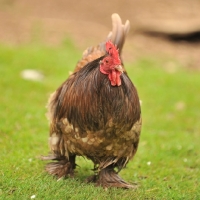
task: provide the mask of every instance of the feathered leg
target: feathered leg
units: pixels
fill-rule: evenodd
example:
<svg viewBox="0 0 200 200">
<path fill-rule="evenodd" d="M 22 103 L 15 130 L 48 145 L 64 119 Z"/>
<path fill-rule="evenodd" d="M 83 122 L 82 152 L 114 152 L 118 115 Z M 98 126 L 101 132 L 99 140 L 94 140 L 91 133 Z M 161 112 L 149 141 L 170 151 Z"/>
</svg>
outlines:
<svg viewBox="0 0 200 200">
<path fill-rule="evenodd" d="M 120 177 L 117 172 L 116 172 L 112 166 L 110 166 L 108 167 L 103 169 L 99 172 L 98 176 L 97 185 L 99 185 L 105 188 L 111 187 L 115 187 L 128 189 L 130 188 L 134 188 L 136 187 L 126 182 L 122 179 Z"/>
<path fill-rule="evenodd" d="M 69 156 L 69 159 L 63 156 L 61 157 L 47 156 L 42 157 L 42 160 L 56 160 L 53 162 L 51 162 L 47 164 L 45 168 L 48 173 L 52 175 L 57 177 L 59 179 L 63 177 L 63 178 L 68 177 L 66 176 L 73 177 L 74 175 L 74 170 L 76 166 L 75 161 L 75 155 L 71 156 Z"/>
<path fill-rule="evenodd" d="M 100 170 L 96 175 L 91 176 L 85 180 L 88 182 L 92 182 L 96 184 L 97 186 L 101 186 L 105 188 L 111 187 L 115 187 L 128 189 L 132 188 L 133 189 L 137 188 L 137 186 L 132 185 L 126 182 L 122 179 L 120 177 L 116 171 L 114 170 L 114 166 L 111 165 L 105 168 Z"/>
</svg>

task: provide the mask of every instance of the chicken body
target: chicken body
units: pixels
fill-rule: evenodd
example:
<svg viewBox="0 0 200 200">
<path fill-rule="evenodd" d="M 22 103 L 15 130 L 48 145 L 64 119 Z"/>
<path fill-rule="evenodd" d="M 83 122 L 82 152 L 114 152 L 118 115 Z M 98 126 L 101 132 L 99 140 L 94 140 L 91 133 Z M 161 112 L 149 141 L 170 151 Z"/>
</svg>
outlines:
<svg viewBox="0 0 200 200">
<path fill-rule="evenodd" d="M 102 43 L 95 48 L 89 48 L 84 52 L 83 57 L 78 63 L 73 74 L 50 96 L 48 107 L 48 115 L 50 122 L 50 135 L 49 142 L 52 153 L 52 156 L 42 157 L 46 160 L 50 159 L 57 161 L 47 164 L 46 169 L 50 174 L 55 175 L 59 178 L 73 175 L 74 170 L 76 166 L 75 161 L 75 156 L 84 156 L 93 161 L 96 174 L 88 179 L 89 182 L 93 182 L 104 187 L 116 187 L 131 188 L 132 186 L 121 179 L 117 174 L 128 162 L 132 158 L 136 152 L 138 145 L 141 127 L 141 113 L 138 95 L 136 89 L 126 73 L 123 73 L 124 68 L 119 68 L 122 64 L 119 57 L 116 69 L 112 68 L 112 75 L 107 75 L 107 71 L 102 68 L 105 60 L 105 66 L 108 61 L 107 56 L 113 58 L 114 53 L 110 51 L 113 47 L 117 55 L 118 53 L 112 45 L 113 42 L 119 49 L 120 54 L 129 26 L 129 22 L 122 26 L 120 17 L 116 14 L 112 15 L 113 23 L 113 30 L 109 35 L 107 40 L 111 40 L 112 43 L 107 42 Z M 111 79 L 118 73 L 120 79 L 119 84 Z M 118 172 L 115 172 L 114 168 L 118 168 Z"/>
</svg>

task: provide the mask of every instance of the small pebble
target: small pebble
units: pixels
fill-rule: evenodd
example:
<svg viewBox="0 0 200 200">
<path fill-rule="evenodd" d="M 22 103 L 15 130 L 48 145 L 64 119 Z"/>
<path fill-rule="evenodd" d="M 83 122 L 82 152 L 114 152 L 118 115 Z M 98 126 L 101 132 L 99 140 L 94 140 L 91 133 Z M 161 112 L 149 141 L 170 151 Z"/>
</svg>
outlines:
<svg viewBox="0 0 200 200">
<path fill-rule="evenodd" d="M 184 158 L 183 161 L 186 162 L 188 161 L 187 158 Z"/>
<path fill-rule="evenodd" d="M 35 195 L 33 195 L 32 194 L 31 199 L 33 199 L 37 196 Z"/>
<path fill-rule="evenodd" d="M 148 160 L 147 165 L 150 166 L 151 164 L 150 160 L 149 162 Z"/>
<path fill-rule="evenodd" d="M 35 81 L 42 81 L 44 78 L 43 74 L 40 72 L 36 70 L 30 69 L 26 69 L 21 72 L 21 76 L 23 79 Z"/>
</svg>

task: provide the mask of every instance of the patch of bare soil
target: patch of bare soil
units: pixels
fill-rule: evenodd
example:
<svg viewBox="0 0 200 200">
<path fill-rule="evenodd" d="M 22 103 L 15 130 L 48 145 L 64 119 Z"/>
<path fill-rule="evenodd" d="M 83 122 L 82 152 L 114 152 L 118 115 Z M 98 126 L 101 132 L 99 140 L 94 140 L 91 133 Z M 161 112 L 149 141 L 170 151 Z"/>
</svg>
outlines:
<svg viewBox="0 0 200 200">
<path fill-rule="evenodd" d="M 51 0 L 45 0 L 41 1 L 37 0 L 0 0 L 0 41 L 4 43 L 12 44 L 29 43 L 27 42 L 41 41 L 51 45 L 56 45 L 61 43 L 66 36 L 70 36 L 74 41 L 77 47 L 83 50 L 88 46 L 95 45 L 106 37 L 111 27 L 111 14 L 117 12 L 121 17 L 123 22 L 128 18 L 131 23 L 131 29 L 125 46 L 124 56 L 128 61 L 133 61 L 142 55 L 148 55 L 155 56 L 162 55 L 177 59 L 186 67 L 192 69 L 200 69 L 200 0 L 194 0 L 193 1 L 187 0 L 184 1 L 180 0 L 131 0 L 91 1 L 92 0 L 85 1 L 81 0 L 79 1 L 59 0 L 55 1 Z"/>
</svg>

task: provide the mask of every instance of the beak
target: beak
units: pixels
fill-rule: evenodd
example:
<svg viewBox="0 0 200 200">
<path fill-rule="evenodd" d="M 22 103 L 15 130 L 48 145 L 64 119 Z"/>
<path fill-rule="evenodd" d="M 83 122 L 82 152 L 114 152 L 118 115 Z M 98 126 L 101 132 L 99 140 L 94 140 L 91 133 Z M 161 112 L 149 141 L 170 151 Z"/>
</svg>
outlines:
<svg viewBox="0 0 200 200">
<path fill-rule="evenodd" d="M 122 73 L 124 72 L 124 71 L 121 65 L 116 65 L 115 68 L 116 70 Z"/>
</svg>

